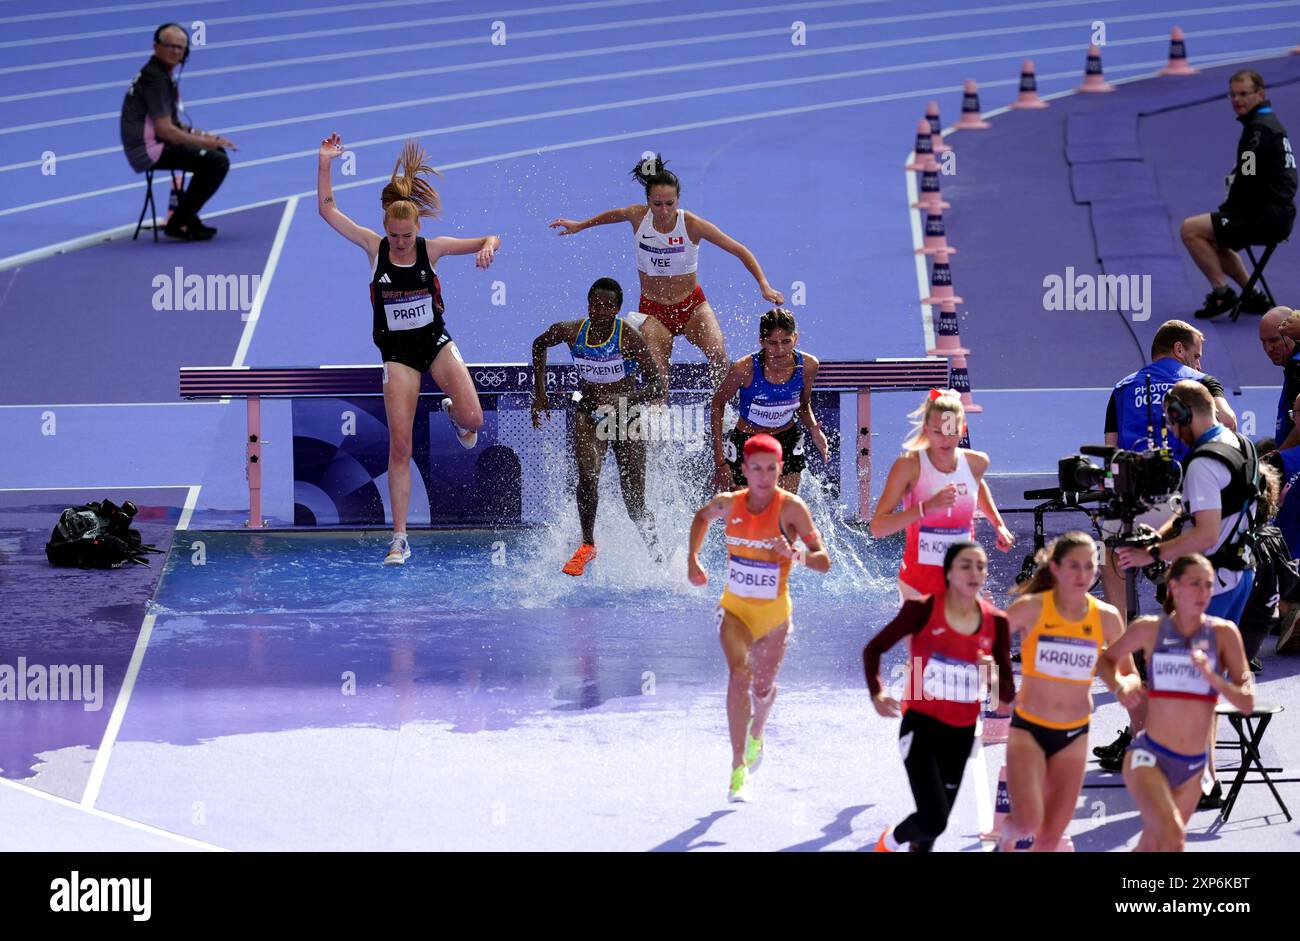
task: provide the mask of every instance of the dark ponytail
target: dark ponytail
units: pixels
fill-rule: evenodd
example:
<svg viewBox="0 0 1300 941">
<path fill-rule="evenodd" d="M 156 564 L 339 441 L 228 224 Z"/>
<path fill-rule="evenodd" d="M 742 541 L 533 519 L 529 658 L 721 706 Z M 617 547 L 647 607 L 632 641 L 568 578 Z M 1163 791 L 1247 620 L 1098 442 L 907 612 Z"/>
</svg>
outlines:
<svg viewBox="0 0 1300 941">
<path fill-rule="evenodd" d="M 652 157 L 648 154 L 641 159 L 632 170 L 630 175 L 645 187 L 646 195 L 648 201 L 651 188 L 657 185 L 665 185 L 673 187 L 679 198 L 681 193 L 680 181 L 675 173 L 666 169 L 666 162 L 661 154 L 656 153 Z"/>
</svg>

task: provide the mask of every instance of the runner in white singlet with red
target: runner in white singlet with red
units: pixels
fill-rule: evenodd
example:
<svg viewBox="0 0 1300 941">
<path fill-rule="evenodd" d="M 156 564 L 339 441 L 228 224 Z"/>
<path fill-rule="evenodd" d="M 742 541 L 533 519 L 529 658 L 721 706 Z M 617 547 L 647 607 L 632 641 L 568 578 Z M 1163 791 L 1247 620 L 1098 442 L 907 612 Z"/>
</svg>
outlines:
<svg viewBox="0 0 1300 941">
<path fill-rule="evenodd" d="M 907 539 L 898 585 L 902 601 L 940 593 L 945 589 L 943 563 L 946 552 L 953 543 L 974 538 L 974 520 L 977 509 L 992 522 L 997 532 L 996 548 L 1008 552 L 1016 540 L 1006 526 L 983 477 L 991 463 L 987 454 L 957 446 L 965 431 L 964 410 L 958 393 L 932 389 L 922 406 L 910 416 L 919 422 L 912 435 L 903 443 L 904 454 L 895 460 L 870 524 L 873 537 L 880 538 L 905 530 Z"/>
</svg>

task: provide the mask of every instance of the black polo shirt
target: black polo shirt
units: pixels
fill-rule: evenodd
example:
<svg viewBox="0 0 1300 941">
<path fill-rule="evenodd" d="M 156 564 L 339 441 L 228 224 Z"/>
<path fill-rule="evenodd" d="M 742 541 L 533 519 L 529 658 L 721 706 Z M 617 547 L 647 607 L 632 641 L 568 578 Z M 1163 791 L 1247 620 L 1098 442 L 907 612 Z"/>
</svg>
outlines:
<svg viewBox="0 0 1300 941">
<path fill-rule="evenodd" d="M 1232 183 L 1226 200 L 1220 208 L 1222 212 L 1249 219 L 1260 219 L 1290 225 L 1296 214 L 1294 202 L 1297 191 L 1297 163 L 1285 130 L 1272 108 L 1271 102 L 1266 100 L 1246 114 L 1236 118 L 1243 126 Z M 1254 172 L 1248 175 L 1242 171 L 1248 160 L 1254 166 Z"/>
<path fill-rule="evenodd" d="M 160 158 L 164 144 L 155 133 L 156 121 L 168 116 L 177 127 L 188 128 L 188 122 L 184 122 L 178 83 L 173 79 L 166 66 L 154 55 L 149 61 L 136 76 L 129 87 L 123 103 L 120 121 L 120 135 L 128 161 L 136 172 L 145 172 Z"/>
</svg>

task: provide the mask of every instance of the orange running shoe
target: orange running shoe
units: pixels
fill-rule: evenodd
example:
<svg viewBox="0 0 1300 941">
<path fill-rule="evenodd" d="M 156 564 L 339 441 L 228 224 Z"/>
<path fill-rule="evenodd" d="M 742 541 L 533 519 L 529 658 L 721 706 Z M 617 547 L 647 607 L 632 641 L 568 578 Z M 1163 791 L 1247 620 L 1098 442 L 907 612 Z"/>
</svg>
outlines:
<svg viewBox="0 0 1300 941">
<path fill-rule="evenodd" d="M 562 569 L 563 573 L 572 576 L 581 576 L 584 572 L 586 565 L 594 559 L 597 551 L 594 545 L 583 543 Z"/>
<path fill-rule="evenodd" d="M 891 833 L 893 828 L 892 827 L 883 831 L 874 849 L 874 852 L 893 852 L 886 844 L 886 837 Z"/>
</svg>

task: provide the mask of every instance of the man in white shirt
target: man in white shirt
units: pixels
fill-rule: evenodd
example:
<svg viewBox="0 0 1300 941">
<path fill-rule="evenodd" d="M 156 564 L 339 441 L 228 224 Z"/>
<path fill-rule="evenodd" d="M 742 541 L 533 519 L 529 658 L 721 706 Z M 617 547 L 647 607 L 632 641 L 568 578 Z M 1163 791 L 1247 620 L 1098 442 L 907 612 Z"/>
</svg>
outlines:
<svg viewBox="0 0 1300 941">
<path fill-rule="evenodd" d="M 1165 414 L 1171 432 L 1192 449 L 1184 461 L 1184 479 L 1182 488 L 1184 525 L 1180 534 L 1172 535 L 1176 516 L 1161 527 L 1161 543 L 1151 551 L 1129 548 L 1117 550 L 1116 556 L 1122 568 L 1148 565 L 1157 559 L 1171 560 L 1194 551 L 1206 555 L 1215 567 L 1216 579 L 1208 614 L 1239 622 L 1254 581 L 1253 561 L 1243 539 L 1251 528 L 1258 483 L 1258 463 L 1253 444 L 1218 422 L 1213 398 L 1203 385 L 1195 381 L 1179 381 L 1165 394 Z"/>
</svg>

